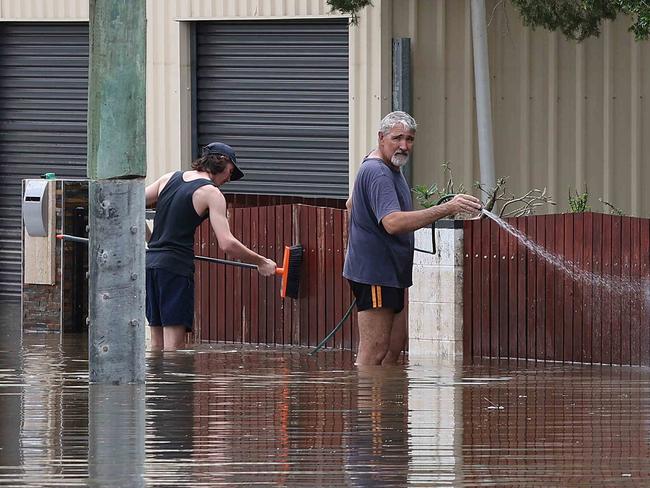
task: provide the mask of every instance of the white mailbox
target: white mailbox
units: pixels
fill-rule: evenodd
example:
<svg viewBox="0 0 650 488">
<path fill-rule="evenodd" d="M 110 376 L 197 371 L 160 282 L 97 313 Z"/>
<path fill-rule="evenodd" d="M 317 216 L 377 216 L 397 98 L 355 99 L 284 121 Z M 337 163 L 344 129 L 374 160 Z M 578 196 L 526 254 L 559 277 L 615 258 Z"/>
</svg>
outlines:
<svg viewBox="0 0 650 488">
<path fill-rule="evenodd" d="M 40 237 L 48 235 L 48 186 L 49 180 L 43 179 L 30 179 L 25 181 L 25 189 L 22 204 L 22 211 L 25 228 L 28 234 L 33 237 Z"/>
</svg>

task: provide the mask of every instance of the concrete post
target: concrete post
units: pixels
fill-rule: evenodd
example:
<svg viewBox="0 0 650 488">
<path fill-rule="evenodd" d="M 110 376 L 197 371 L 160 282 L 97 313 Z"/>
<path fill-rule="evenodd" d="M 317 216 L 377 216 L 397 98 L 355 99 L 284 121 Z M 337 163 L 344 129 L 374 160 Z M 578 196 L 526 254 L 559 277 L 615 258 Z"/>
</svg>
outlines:
<svg viewBox="0 0 650 488">
<path fill-rule="evenodd" d="M 89 215 L 89 380 L 103 384 L 145 383 L 144 352 L 144 177 L 146 172 L 145 129 L 145 108 L 146 0 L 90 0 L 90 55 L 88 123 L 88 177 L 92 180 L 89 189 L 90 210 Z"/>
<path fill-rule="evenodd" d="M 463 234 L 462 221 L 448 220 L 440 220 L 435 225 L 437 252 L 434 256 L 416 251 L 414 258 L 413 285 L 409 290 L 409 358 L 427 357 L 445 359 L 462 358 L 463 314 Z M 415 247 L 422 249 L 431 249 L 431 229 L 425 228 L 415 232 Z"/>
</svg>

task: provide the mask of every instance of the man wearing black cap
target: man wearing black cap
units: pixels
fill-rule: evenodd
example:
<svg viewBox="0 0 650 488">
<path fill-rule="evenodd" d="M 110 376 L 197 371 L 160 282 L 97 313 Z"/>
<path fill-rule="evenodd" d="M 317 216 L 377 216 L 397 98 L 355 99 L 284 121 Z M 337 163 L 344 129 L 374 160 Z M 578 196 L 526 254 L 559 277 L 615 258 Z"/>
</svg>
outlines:
<svg viewBox="0 0 650 488">
<path fill-rule="evenodd" d="M 153 349 L 175 350 L 184 346 L 186 332 L 192 330 L 194 307 L 194 263 L 194 234 L 197 227 L 208 217 L 220 248 L 230 257 L 257 265 L 259 273 L 265 277 L 275 273 L 276 263 L 250 250 L 231 234 L 226 214 L 226 201 L 218 187 L 227 182 L 241 179 L 245 174 L 237 167 L 235 151 L 229 146 L 216 141 L 202 148 L 202 156 L 191 164 L 191 171 L 177 171 L 164 175 L 145 189 L 146 206 L 156 206 L 153 231 L 146 255 L 146 313 L 151 329 L 151 345 Z"/>
</svg>

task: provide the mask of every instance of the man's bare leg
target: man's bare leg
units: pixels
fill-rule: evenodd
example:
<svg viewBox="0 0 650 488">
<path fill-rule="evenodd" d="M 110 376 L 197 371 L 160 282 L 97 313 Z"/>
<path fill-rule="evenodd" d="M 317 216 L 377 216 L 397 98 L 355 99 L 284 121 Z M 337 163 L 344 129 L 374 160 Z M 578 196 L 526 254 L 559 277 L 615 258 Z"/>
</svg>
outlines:
<svg viewBox="0 0 650 488">
<path fill-rule="evenodd" d="M 395 314 L 392 309 L 384 308 L 372 309 L 358 312 L 359 336 L 359 345 L 356 364 L 361 366 L 366 365 L 380 365 L 388 350 L 391 336 L 391 330 Z"/>
<path fill-rule="evenodd" d="M 185 345 L 186 330 L 185 326 L 179 325 L 177 326 L 167 326 L 163 327 L 164 341 L 164 351 L 174 351 L 178 349 L 182 349 Z"/>
<path fill-rule="evenodd" d="M 391 330 L 388 350 L 382 361 L 381 365 L 393 365 L 397 363 L 404 348 L 407 337 L 406 323 L 402 319 L 405 313 L 403 309 L 399 314 L 395 314 Z"/>
<path fill-rule="evenodd" d="M 151 350 L 162 350 L 164 346 L 163 333 L 163 327 L 159 326 L 150 326 L 151 338 L 151 342 L 150 344 Z"/>
</svg>

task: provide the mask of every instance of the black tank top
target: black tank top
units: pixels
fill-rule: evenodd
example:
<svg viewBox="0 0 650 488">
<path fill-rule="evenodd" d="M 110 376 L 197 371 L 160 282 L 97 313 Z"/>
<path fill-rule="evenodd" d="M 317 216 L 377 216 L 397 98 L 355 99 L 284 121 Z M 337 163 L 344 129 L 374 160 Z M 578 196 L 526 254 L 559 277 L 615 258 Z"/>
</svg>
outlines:
<svg viewBox="0 0 650 488">
<path fill-rule="evenodd" d="M 208 212 L 201 216 L 197 214 L 192 201 L 192 197 L 195 191 L 201 187 L 214 184 L 208 179 L 201 178 L 185 182 L 182 177 L 183 172 L 177 171 L 170 178 L 160 194 L 157 201 L 153 232 L 146 255 L 146 268 L 162 268 L 180 275 L 192 277 L 194 272 L 194 236 L 196 228 L 208 217 Z"/>
</svg>

